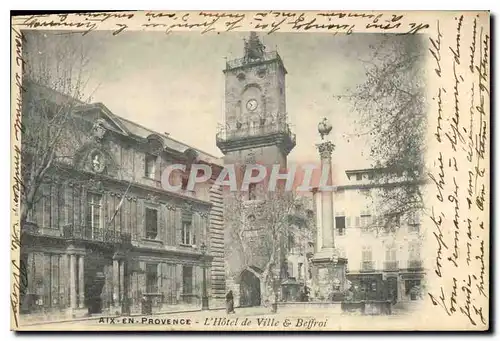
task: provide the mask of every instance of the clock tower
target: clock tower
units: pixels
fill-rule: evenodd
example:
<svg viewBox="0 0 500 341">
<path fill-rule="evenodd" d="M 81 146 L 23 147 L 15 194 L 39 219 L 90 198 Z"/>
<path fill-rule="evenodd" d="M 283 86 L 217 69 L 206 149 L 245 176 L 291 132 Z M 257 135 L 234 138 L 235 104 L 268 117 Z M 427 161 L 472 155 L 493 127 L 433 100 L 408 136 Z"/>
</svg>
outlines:
<svg viewBox="0 0 500 341">
<path fill-rule="evenodd" d="M 295 135 L 291 132 L 287 119 L 285 89 L 285 77 L 287 72 L 277 51 L 268 51 L 253 31 L 244 44 L 244 57 L 227 61 L 225 71 L 225 123 L 219 126 L 216 139 L 217 145 L 224 155 L 224 163 L 236 165 L 257 164 L 268 166 L 278 164 L 282 169 L 287 167 L 287 156 L 295 146 Z M 225 197 L 225 226 L 225 265 L 227 289 L 233 291 L 235 301 L 239 306 L 260 305 L 266 298 L 261 298 L 261 292 L 270 293 L 263 288 L 267 285 L 262 279 L 262 274 L 271 256 L 271 250 L 269 246 L 273 237 L 266 227 L 266 221 L 260 218 L 261 207 L 265 204 L 264 185 L 260 183 L 248 189 L 248 196 L 244 200 L 243 207 L 238 206 L 233 210 L 231 204 L 231 196 Z M 277 266 L 273 271 L 281 272 L 281 266 Z M 232 220 L 231 215 L 239 215 Z"/>
<path fill-rule="evenodd" d="M 285 88 L 285 77 L 287 73 L 282 60 L 277 51 L 267 51 L 255 32 L 251 32 L 249 39 L 244 41 L 244 56 L 238 59 L 226 61 L 225 76 L 225 123 L 219 127 L 217 138 L 217 145 L 225 156 L 225 163 L 234 163 L 232 164 L 255 162 L 266 165 L 279 164 L 286 168 L 286 158 L 295 145 L 295 135 L 291 132 L 287 120 Z"/>
</svg>

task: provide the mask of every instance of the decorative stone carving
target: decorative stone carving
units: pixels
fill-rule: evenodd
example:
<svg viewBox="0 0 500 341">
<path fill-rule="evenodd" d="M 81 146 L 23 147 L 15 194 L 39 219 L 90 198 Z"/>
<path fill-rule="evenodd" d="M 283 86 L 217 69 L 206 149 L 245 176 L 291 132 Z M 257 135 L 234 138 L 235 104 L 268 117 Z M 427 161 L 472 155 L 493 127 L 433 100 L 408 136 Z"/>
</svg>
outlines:
<svg viewBox="0 0 500 341">
<path fill-rule="evenodd" d="M 170 204 L 166 204 L 165 206 L 168 210 L 173 211 L 174 211 L 178 208 L 174 205 Z"/>
<path fill-rule="evenodd" d="M 159 201 L 159 197 L 155 195 L 151 194 L 148 194 L 146 198 L 149 201 L 153 203 L 158 203 Z"/>
<path fill-rule="evenodd" d="M 147 140 L 149 152 L 154 155 L 160 155 L 164 149 L 163 141 L 162 141 L 161 137 L 155 134 L 148 136 Z"/>
<path fill-rule="evenodd" d="M 87 185 L 88 189 L 89 189 L 93 191 L 102 192 L 104 191 L 104 187 L 101 181 L 97 181 L 93 179 L 89 179 Z"/>
<path fill-rule="evenodd" d="M 250 152 L 245 159 L 245 164 L 248 165 L 255 164 L 256 162 L 256 158 L 255 153 L 251 152 Z"/>
<path fill-rule="evenodd" d="M 96 120 L 92 128 L 92 135 L 95 140 L 99 142 L 102 140 L 107 130 L 105 126 L 105 122 L 103 119 L 99 119 L 97 120 Z"/>
<path fill-rule="evenodd" d="M 317 146 L 320 156 L 321 159 L 327 159 L 331 158 L 331 155 L 335 148 L 335 146 L 332 142 L 328 141 L 327 141 L 317 145 Z"/>
<path fill-rule="evenodd" d="M 184 202 L 183 209 L 184 210 L 188 212 L 190 212 L 194 209 L 193 208 L 192 204 L 186 202 L 185 204 Z"/>
<path fill-rule="evenodd" d="M 99 150 L 95 150 L 90 153 L 90 159 L 89 157 L 91 163 L 90 166 L 92 170 L 96 173 L 102 173 L 104 170 L 106 165 L 105 158 L 104 154 L 100 151 Z"/>
</svg>

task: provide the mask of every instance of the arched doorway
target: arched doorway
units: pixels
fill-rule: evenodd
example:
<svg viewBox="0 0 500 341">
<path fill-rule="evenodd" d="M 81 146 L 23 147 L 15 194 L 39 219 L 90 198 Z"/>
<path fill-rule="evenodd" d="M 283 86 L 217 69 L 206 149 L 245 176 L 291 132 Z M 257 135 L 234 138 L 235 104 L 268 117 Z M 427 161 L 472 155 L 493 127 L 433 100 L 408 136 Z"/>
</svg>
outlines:
<svg viewBox="0 0 500 341">
<path fill-rule="evenodd" d="M 243 307 L 256 306 L 260 306 L 261 302 L 260 280 L 255 273 L 246 269 L 241 273 L 240 282 L 240 306 Z"/>
</svg>

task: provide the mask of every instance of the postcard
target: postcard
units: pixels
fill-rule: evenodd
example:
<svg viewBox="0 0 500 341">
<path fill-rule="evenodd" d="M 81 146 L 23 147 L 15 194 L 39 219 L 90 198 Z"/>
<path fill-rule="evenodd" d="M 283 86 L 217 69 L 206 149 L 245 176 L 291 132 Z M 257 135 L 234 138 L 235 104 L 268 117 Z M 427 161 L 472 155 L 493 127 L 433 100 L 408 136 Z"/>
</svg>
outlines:
<svg viewBox="0 0 500 341">
<path fill-rule="evenodd" d="M 18 331 L 285 331 L 487 331 L 490 327 L 490 17 L 488 11 L 324 11 L 197 11 L 143 11 L 16 15 L 11 17 L 11 285 L 11 329 Z"/>
</svg>

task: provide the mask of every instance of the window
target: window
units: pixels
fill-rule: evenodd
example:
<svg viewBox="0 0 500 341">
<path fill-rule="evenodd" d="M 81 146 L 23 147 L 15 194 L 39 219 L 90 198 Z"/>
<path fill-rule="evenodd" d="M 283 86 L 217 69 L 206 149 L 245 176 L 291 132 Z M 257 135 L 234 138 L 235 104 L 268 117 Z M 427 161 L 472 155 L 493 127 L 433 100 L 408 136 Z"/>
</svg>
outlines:
<svg viewBox="0 0 500 341">
<path fill-rule="evenodd" d="M 374 269 L 374 263 L 372 260 L 372 248 L 369 246 L 364 246 L 362 249 L 362 257 L 361 270 L 364 271 L 373 271 Z"/>
<path fill-rule="evenodd" d="M 87 208 L 87 226 L 92 229 L 93 233 L 97 233 L 93 231 L 95 231 L 102 228 L 102 196 L 98 194 L 92 193 L 88 193 Z"/>
<path fill-rule="evenodd" d="M 149 154 L 146 154 L 145 159 L 145 177 L 152 179 L 155 179 L 156 175 L 156 166 L 157 156 Z"/>
<path fill-rule="evenodd" d="M 43 222 L 42 226 L 49 228 L 51 227 L 51 197 L 49 196 L 44 196 L 43 201 Z"/>
<path fill-rule="evenodd" d="M 191 266 L 183 266 L 182 270 L 183 290 L 183 294 L 192 294 L 193 292 L 193 267 Z"/>
<path fill-rule="evenodd" d="M 371 247 L 367 246 L 364 246 L 362 249 L 362 261 L 365 262 L 371 262 L 372 258 L 372 251 Z"/>
<path fill-rule="evenodd" d="M 386 253 L 385 257 L 387 262 L 393 262 L 397 260 L 396 256 L 397 252 L 396 252 L 397 250 L 395 246 L 393 245 L 389 245 L 386 249 Z"/>
<path fill-rule="evenodd" d="M 158 212 L 156 209 L 150 208 L 146 208 L 146 238 L 149 239 L 156 239 L 158 231 Z"/>
<path fill-rule="evenodd" d="M 156 264 L 146 264 L 146 289 L 147 293 L 157 293 L 158 291 L 158 265 Z"/>
<path fill-rule="evenodd" d="M 192 212 L 190 211 L 184 210 L 182 214 L 182 222 L 181 239 L 181 243 L 185 245 L 193 245 L 196 243 L 195 236 L 192 226 Z"/>
<path fill-rule="evenodd" d="M 408 249 L 409 254 L 408 259 L 411 261 L 419 261 L 420 259 L 420 247 L 418 243 L 414 242 L 413 242 L 409 244 Z"/>
<path fill-rule="evenodd" d="M 303 277 L 303 263 L 298 263 L 298 277 L 299 279 L 303 279 L 304 275 Z"/>
<path fill-rule="evenodd" d="M 369 173 L 368 175 L 368 179 L 371 180 L 375 179 L 374 178 L 374 174 L 373 173 Z"/>
<path fill-rule="evenodd" d="M 41 227 L 48 228 L 52 228 L 52 218 L 51 211 L 52 207 L 51 198 L 51 186 L 48 184 L 42 184 L 39 191 L 41 194 L 40 198 L 34 201 L 33 205 L 28 214 L 30 220 L 34 219 L 35 222 Z M 54 228 L 58 228 L 56 225 Z"/>
<path fill-rule="evenodd" d="M 340 236 L 345 235 L 346 222 L 344 216 L 339 216 L 341 217 L 335 217 L 335 225 L 337 232 L 338 235 Z"/>
<path fill-rule="evenodd" d="M 360 173 L 356 174 L 356 179 L 357 181 L 361 181 L 362 179 L 362 175 L 363 174 Z"/>
</svg>

